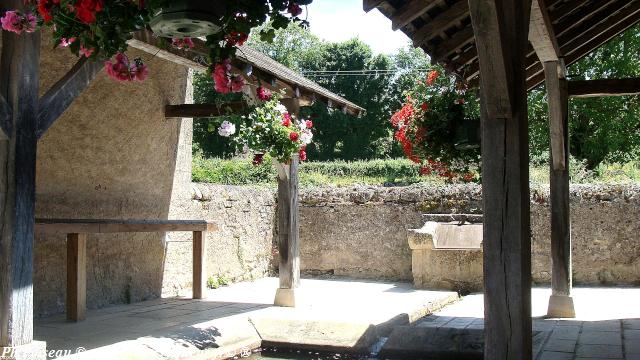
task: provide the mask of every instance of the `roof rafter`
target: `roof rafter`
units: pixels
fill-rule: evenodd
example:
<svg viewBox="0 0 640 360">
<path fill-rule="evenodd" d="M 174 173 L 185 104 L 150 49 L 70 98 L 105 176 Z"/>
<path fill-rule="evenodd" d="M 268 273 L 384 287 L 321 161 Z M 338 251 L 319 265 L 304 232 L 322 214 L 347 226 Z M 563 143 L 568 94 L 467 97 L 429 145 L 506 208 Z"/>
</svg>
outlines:
<svg viewBox="0 0 640 360">
<path fill-rule="evenodd" d="M 394 31 L 398 29 L 403 27 L 422 15 L 435 5 L 436 5 L 438 0 L 410 0 L 404 5 L 391 17 L 392 23 L 392 28 Z"/>
<path fill-rule="evenodd" d="M 559 47 L 544 0 L 532 0 L 531 7 L 531 11 L 529 31 L 529 40 L 541 62 L 557 61 L 562 56 Z"/>
<path fill-rule="evenodd" d="M 372 10 L 381 4 L 384 0 L 364 0 L 363 3 L 363 10 L 366 12 L 368 12 Z"/>
<path fill-rule="evenodd" d="M 436 16 L 422 27 L 416 30 L 412 38 L 415 46 L 419 46 L 425 43 L 439 33 L 445 30 L 457 22 L 466 17 L 468 17 L 468 4 L 466 0 L 458 0 L 456 3 L 442 13 Z"/>
</svg>

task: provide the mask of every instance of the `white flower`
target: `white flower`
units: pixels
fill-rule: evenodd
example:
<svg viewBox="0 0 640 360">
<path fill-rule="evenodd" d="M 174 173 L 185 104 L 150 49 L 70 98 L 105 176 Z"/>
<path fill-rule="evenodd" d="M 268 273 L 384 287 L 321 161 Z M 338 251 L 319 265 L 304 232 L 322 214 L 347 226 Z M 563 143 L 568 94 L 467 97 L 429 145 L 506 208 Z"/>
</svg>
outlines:
<svg viewBox="0 0 640 360">
<path fill-rule="evenodd" d="M 221 125 L 218 130 L 219 135 L 224 137 L 228 137 L 236 133 L 236 128 L 234 124 L 226 120 L 221 124 Z"/>
<path fill-rule="evenodd" d="M 313 133 L 310 131 L 306 130 L 302 132 L 300 139 L 303 144 L 307 145 L 311 143 L 313 138 Z"/>
<path fill-rule="evenodd" d="M 279 104 L 276 106 L 276 110 L 283 114 L 288 112 L 285 106 L 281 104 Z"/>
</svg>

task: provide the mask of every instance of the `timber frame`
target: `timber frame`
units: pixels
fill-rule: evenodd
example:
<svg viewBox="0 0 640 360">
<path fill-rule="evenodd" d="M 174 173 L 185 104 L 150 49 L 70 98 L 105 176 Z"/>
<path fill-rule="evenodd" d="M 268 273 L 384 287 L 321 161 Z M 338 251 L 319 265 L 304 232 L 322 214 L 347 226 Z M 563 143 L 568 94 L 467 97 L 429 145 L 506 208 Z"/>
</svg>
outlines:
<svg viewBox="0 0 640 360">
<path fill-rule="evenodd" d="M 363 11 L 377 9 L 390 19 L 394 30 L 401 29 L 413 42 L 414 46 L 422 48 L 432 59 L 472 85 L 480 85 L 482 133 L 483 230 L 485 307 L 485 359 L 531 359 L 531 253 L 529 208 L 527 91 L 545 82 L 548 96 L 550 140 L 550 183 L 552 291 L 548 306 L 548 317 L 576 317 L 572 297 L 570 205 L 569 200 L 569 147 L 568 106 L 570 97 L 630 95 L 640 93 L 640 79 L 600 79 L 581 81 L 568 81 L 566 68 L 615 36 L 640 22 L 640 0 L 363 0 Z"/>
</svg>

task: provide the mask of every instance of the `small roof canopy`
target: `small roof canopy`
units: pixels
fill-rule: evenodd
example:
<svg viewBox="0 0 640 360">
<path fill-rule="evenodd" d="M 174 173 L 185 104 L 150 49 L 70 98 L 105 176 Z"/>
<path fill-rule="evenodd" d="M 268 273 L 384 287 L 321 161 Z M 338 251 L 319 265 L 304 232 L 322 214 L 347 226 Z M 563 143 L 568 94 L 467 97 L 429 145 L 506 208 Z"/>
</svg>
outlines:
<svg viewBox="0 0 640 360">
<path fill-rule="evenodd" d="M 431 56 L 433 62 L 438 63 L 459 75 L 473 85 L 479 84 L 479 65 L 469 10 L 468 0 L 363 0 L 363 7 L 366 12 L 376 8 L 391 20 L 393 29 L 399 29 L 412 39 L 415 46 L 420 47 Z M 565 64 L 569 65 L 584 57 L 598 47 L 640 21 L 640 0 L 537 0 L 532 3 L 547 9 L 548 18 L 557 39 L 557 46 L 564 59 Z M 544 81 L 543 66 L 531 44 L 527 52 L 526 65 L 527 88 L 532 89 Z"/>
</svg>

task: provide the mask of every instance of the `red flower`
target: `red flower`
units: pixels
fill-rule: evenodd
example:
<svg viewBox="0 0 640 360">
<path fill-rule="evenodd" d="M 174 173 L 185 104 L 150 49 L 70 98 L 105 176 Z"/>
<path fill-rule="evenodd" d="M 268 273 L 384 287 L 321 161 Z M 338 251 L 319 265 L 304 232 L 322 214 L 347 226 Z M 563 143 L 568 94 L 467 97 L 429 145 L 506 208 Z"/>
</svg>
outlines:
<svg viewBox="0 0 640 360">
<path fill-rule="evenodd" d="M 252 159 L 252 164 L 255 166 L 262 164 L 264 159 L 264 154 L 255 154 L 253 160 Z"/>
<path fill-rule="evenodd" d="M 51 11 L 54 6 L 60 5 L 60 0 L 39 0 L 38 3 L 38 11 L 42 18 L 43 18 L 44 22 L 48 22 L 52 21 L 53 18 L 51 14 Z"/>
<path fill-rule="evenodd" d="M 436 80 L 439 75 L 439 72 L 434 70 L 429 72 L 427 77 L 426 84 L 429 85 L 429 86 L 434 84 Z"/>
<path fill-rule="evenodd" d="M 432 173 L 432 169 L 430 167 L 426 166 L 422 166 L 419 171 L 421 176 L 430 175 Z"/>
<path fill-rule="evenodd" d="M 288 7 L 288 11 L 291 15 L 291 16 L 295 17 L 301 14 L 302 13 L 302 9 L 301 8 L 298 4 L 293 1 L 290 1 Z"/>
<path fill-rule="evenodd" d="M 307 155 L 305 150 L 304 149 L 300 149 L 299 152 L 299 157 L 300 161 L 306 161 L 307 159 Z"/>
<path fill-rule="evenodd" d="M 422 111 L 425 111 L 425 113 L 428 109 L 428 105 L 425 101 L 425 103 L 422 103 L 421 106 Z"/>
<path fill-rule="evenodd" d="M 91 24 L 96 22 L 96 13 L 101 12 L 104 7 L 104 0 L 78 0 L 75 5 L 76 17 L 82 22 L 86 24 Z"/>
<path fill-rule="evenodd" d="M 289 135 L 289 137 L 291 141 L 296 142 L 299 138 L 299 134 L 296 132 L 291 132 Z"/>
<path fill-rule="evenodd" d="M 463 181 L 468 182 L 470 182 L 474 180 L 474 174 L 472 173 L 465 173 L 463 177 Z"/>
<path fill-rule="evenodd" d="M 306 127 L 309 129 L 313 128 L 313 122 L 311 120 L 307 120 L 306 123 Z"/>
<path fill-rule="evenodd" d="M 283 116 L 282 125 L 286 127 L 289 127 L 291 124 L 291 117 L 289 113 L 284 113 Z"/>
<path fill-rule="evenodd" d="M 233 31 L 225 36 L 225 40 L 227 41 L 227 44 L 231 46 L 242 45 L 246 42 L 248 38 L 248 34 L 234 31 Z"/>
<path fill-rule="evenodd" d="M 459 98 L 461 99 L 458 99 L 454 102 L 457 104 L 461 105 L 465 104 L 465 99 L 463 98 Z"/>
<path fill-rule="evenodd" d="M 257 97 L 262 101 L 267 101 L 271 99 L 271 92 L 263 87 L 261 86 L 256 89 Z"/>
</svg>

